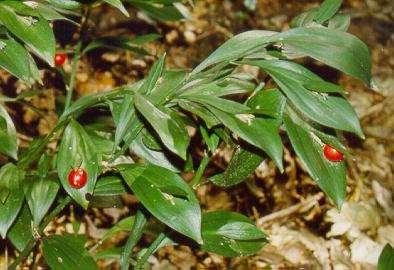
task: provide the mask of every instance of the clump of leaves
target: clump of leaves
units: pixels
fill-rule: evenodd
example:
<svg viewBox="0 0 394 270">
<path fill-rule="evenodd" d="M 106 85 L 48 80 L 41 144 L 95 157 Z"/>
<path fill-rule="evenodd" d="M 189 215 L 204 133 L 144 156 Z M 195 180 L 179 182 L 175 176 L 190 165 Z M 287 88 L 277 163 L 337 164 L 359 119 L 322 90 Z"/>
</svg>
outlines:
<svg viewBox="0 0 394 270">
<path fill-rule="evenodd" d="M 223 144 L 231 145 L 236 150 L 226 170 L 208 179 L 220 187 L 233 186 L 245 180 L 265 158 L 272 158 L 279 170 L 283 172 L 283 146 L 280 132 L 285 130 L 296 153 L 310 175 L 336 206 L 340 207 L 346 197 L 346 178 L 345 163 L 342 158 L 327 159 L 322 149 L 327 145 L 346 154 L 346 148 L 338 136 L 341 132 L 351 132 L 363 138 L 363 133 L 355 112 L 344 96 L 345 90 L 340 86 L 325 80 L 293 60 L 299 58 L 309 57 L 359 79 L 369 86 L 371 80 L 369 51 L 365 44 L 346 31 L 350 16 L 341 13 L 337 14 L 341 1 L 326 0 L 319 8 L 304 12 L 292 22 L 293 28 L 282 33 L 260 30 L 253 30 L 236 35 L 222 45 L 192 71 L 166 69 L 164 55 L 157 60 L 146 78 L 134 84 L 121 86 L 111 91 L 73 99 L 73 90 L 77 63 L 82 54 L 99 47 L 131 49 L 136 51 L 141 42 L 117 37 L 94 38 L 89 42 L 81 41 L 75 47 L 71 74 L 62 73 L 66 87 L 64 110 L 52 132 L 45 137 L 37 138 L 25 150 L 18 147 L 15 127 L 3 103 L 16 102 L 26 96 L 1 97 L 0 114 L 1 153 L 10 157 L 9 162 L 0 168 L 0 233 L 3 238 L 7 237 L 21 253 L 10 268 L 15 268 L 31 251 L 38 242 L 42 243 L 43 256 L 51 269 L 97 269 L 95 259 L 118 258 L 123 270 L 131 264 L 137 269 L 143 268 L 149 256 L 162 246 L 175 245 L 180 233 L 204 250 L 231 257 L 250 255 L 259 251 L 267 241 L 267 236 L 243 215 L 226 211 L 202 212 L 194 191 L 202 182 L 204 172 L 213 153 Z M 0 2 L 0 66 L 31 86 L 40 80 L 38 69 L 30 53 L 40 58 L 50 66 L 54 65 L 55 41 L 49 21 L 79 15 L 78 11 L 105 2 L 128 14 L 121 1 L 65 1 L 55 0 L 22 2 L 6 0 Z M 74 201 L 85 209 L 89 207 L 116 207 L 121 201 L 120 196 L 131 191 L 140 201 L 140 208 L 135 216 L 122 220 L 104 236 L 105 239 L 120 230 L 129 231 L 130 235 L 124 247 L 100 250 L 100 241 L 89 253 L 85 248 L 86 238 L 74 235 L 41 235 L 47 224 L 60 213 L 65 206 Z M 135 6 L 157 20 L 182 19 L 178 1 L 141 1 L 127 0 L 126 4 Z M 192 181 L 188 183 L 181 178 L 180 173 L 193 165 L 189 148 L 191 139 L 187 129 L 190 125 L 199 131 L 206 149 Z M 264 83 L 239 70 L 242 65 L 257 66 L 276 87 L 266 87 Z M 156 236 L 151 245 L 137 253 L 132 250 L 144 233 Z M 103 114 L 86 122 L 82 117 L 88 108 L 99 108 Z M 84 176 L 82 185 L 70 185 L 70 173 L 78 171 Z M 50 149 L 46 146 L 53 140 L 59 141 L 57 149 Z M 158 37 L 147 36 L 141 40 L 149 41 Z"/>
</svg>

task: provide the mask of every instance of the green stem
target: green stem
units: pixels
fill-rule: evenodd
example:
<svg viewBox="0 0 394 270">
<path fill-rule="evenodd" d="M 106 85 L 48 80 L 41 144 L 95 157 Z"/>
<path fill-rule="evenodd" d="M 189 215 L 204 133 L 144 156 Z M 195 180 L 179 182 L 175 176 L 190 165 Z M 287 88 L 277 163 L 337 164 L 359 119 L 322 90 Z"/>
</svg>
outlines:
<svg viewBox="0 0 394 270">
<path fill-rule="evenodd" d="M 199 185 L 201 181 L 203 174 L 208 164 L 209 164 L 210 158 L 207 154 L 204 154 L 204 155 L 194 176 L 192 180 L 189 184 L 193 189 L 196 189 Z"/>
<path fill-rule="evenodd" d="M 123 249 L 120 260 L 121 266 L 121 270 L 128 270 L 129 268 L 129 260 L 132 253 L 132 250 L 137 243 L 141 237 L 143 233 L 143 229 L 147 221 L 145 216 L 144 215 L 141 210 L 138 210 L 136 214 L 132 229 L 130 233 L 130 235 Z"/>
<path fill-rule="evenodd" d="M 71 104 L 73 92 L 75 84 L 76 75 L 79 59 L 81 55 L 82 42 L 80 41 L 77 45 L 75 49 L 75 53 L 72 62 L 72 68 L 71 72 L 69 85 L 67 87 L 67 91 L 65 104 L 64 111 L 68 109 L 68 108 Z"/>
<path fill-rule="evenodd" d="M 71 202 L 72 198 L 68 196 L 64 198 L 63 198 L 58 205 L 54 208 L 50 214 L 46 216 L 42 223 L 40 225 L 38 229 L 38 233 L 41 235 L 50 222 L 57 216 L 58 216 L 61 211 Z M 17 266 L 25 259 L 27 258 L 33 249 L 36 245 L 39 239 L 35 238 L 32 238 L 16 259 L 8 268 L 10 270 L 16 270 Z"/>
<path fill-rule="evenodd" d="M 162 242 L 166 237 L 167 236 L 163 233 L 160 233 L 155 240 L 148 248 L 142 256 L 143 257 L 138 258 L 137 263 L 135 267 L 136 270 L 140 270 L 144 269 L 145 264 L 149 258 L 158 248 Z"/>
</svg>

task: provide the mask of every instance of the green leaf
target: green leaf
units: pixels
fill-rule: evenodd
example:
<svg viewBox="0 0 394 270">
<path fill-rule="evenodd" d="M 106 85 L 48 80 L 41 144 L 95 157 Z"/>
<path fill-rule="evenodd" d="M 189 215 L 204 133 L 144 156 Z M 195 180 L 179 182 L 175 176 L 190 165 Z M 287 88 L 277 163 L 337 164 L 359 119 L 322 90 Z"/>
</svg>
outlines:
<svg viewBox="0 0 394 270">
<path fill-rule="evenodd" d="M 214 153 L 218 147 L 220 140 L 219 136 L 215 133 L 214 132 L 210 132 L 203 126 L 205 125 L 200 125 L 199 129 L 205 144 L 206 144 L 210 152 L 210 153 Z"/>
<path fill-rule="evenodd" d="M 153 89 L 156 85 L 157 84 L 160 77 L 161 77 L 165 67 L 165 54 L 164 54 L 154 63 L 147 77 L 138 91 L 143 94 L 151 93 Z"/>
<path fill-rule="evenodd" d="M 328 28 L 334 29 L 342 31 L 347 31 L 350 25 L 350 21 L 351 19 L 349 14 L 345 14 L 339 13 L 341 14 L 336 14 L 334 17 L 329 20 L 328 24 Z"/>
<path fill-rule="evenodd" d="M 135 38 L 131 38 L 124 36 L 108 36 L 95 39 L 84 48 L 83 52 L 84 54 L 95 49 L 99 48 L 118 49 L 122 49 L 127 50 L 140 55 L 145 55 L 150 54 L 142 48 L 143 44 L 153 41 L 159 38 L 161 36 L 157 34 L 148 34 L 146 35 L 139 36 Z"/>
<path fill-rule="evenodd" d="M 343 89 L 341 86 L 325 81 L 313 72 L 298 64 L 293 62 L 281 60 L 255 60 L 246 62 L 251 65 L 257 66 L 263 69 L 270 74 L 270 72 L 275 73 L 282 73 L 300 83 L 309 89 L 317 92 L 332 93 L 336 93 L 343 94 Z"/>
<path fill-rule="evenodd" d="M 4 3 L 0 2 L 0 22 L 12 33 L 28 45 L 28 47 L 32 49 L 34 53 L 35 53 L 52 66 L 54 65 L 55 45 L 55 38 L 49 23 L 38 13 L 33 17 L 30 15 L 18 14 L 9 6 Z M 24 4 L 19 2 L 20 6 Z M 19 1 L 11 1 L 17 3 Z M 27 6 L 22 7 L 26 8 Z"/>
<path fill-rule="evenodd" d="M 268 89 L 259 91 L 252 96 L 247 102 L 248 106 L 259 113 L 275 118 L 279 119 L 281 121 L 284 108 L 286 103 L 286 99 L 284 95 L 277 89 Z"/>
<path fill-rule="evenodd" d="M 283 147 L 279 133 L 279 127 L 280 123 L 277 119 L 271 118 L 255 117 L 252 115 L 248 115 L 234 116 L 210 106 L 209 110 L 229 129 L 237 136 L 238 136 L 247 142 L 265 151 L 268 155 L 276 164 L 281 171 L 283 170 L 282 158 L 283 156 Z"/>
<path fill-rule="evenodd" d="M 29 56 L 27 52 L 24 47 L 17 42 L 12 39 L 0 39 L 0 67 L 3 68 L 10 73 L 25 82 L 29 84 L 33 84 L 35 77 L 31 74 L 30 67 L 30 63 Z"/>
<path fill-rule="evenodd" d="M 44 178 L 39 179 L 33 179 L 25 182 L 24 190 L 27 202 L 33 217 L 34 225 L 38 226 L 43 218 L 46 214 L 55 199 L 59 189 L 59 183 L 56 181 Z"/>
<path fill-rule="evenodd" d="M 0 190 L 8 190 L 7 195 L 1 203 L 0 201 L 0 233 L 1 237 L 5 238 L 8 230 L 12 225 L 20 210 L 24 199 L 24 195 L 22 186 L 22 182 L 24 178 L 24 173 L 18 169 L 15 165 L 9 163 L 1 167 L 0 172 Z"/>
<path fill-rule="evenodd" d="M 67 234 L 69 235 L 54 235 L 47 237 L 43 238 L 42 243 L 43 243 L 42 247 L 43 255 L 46 261 L 52 270 L 66 270 L 75 269 L 94 270 L 98 269 L 97 265 L 84 247 L 86 241 L 85 237 L 80 237 L 82 236 Z"/>
<path fill-rule="evenodd" d="M 215 211 L 209 212 L 203 214 L 202 232 L 204 243 L 201 248 L 206 251 L 211 252 L 228 257 L 245 256 L 252 255 L 260 251 L 263 246 L 268 242 L 264 233 L 254 225 L 251 222 L 247 217 L 237 213 L 224 211 Z"/>
<path fill-rule="evenodd" d="M 86 196 L 92 195 L 95 185 L 97 177 L 100 171 L 101 157 L 95 152 L 95 146 L 86 132 L 80 124 L 74 120 L 71 120 L 64 132 L 57 158 L 57 168 L 60 180 L 64 188 L 71 197 L 85 209 L 88 207 L 89 202 L 86 198 Z M 82 189 L 75 189 L 70 186 L 68 182 L 68 173 L 75 168 L 82 168 L 87 172 L 88 178 L 87 184 Z"/>
<path fill-rule="evenodd" d="M 278 34 L 275 38 L 284 45 L 289 47 L 298 54 L 306 55 L 335 68 L 351 76 L 361 79 L 368 85 L 370 85 L 371 79 L 371 58 L 368 48 L 363 42 L 353 35 L 337 30 L 321 27 L 307 27 L 309 28 L 300 27 Z"/>
<path fill-rule="evenodd" d="M 312 8 L 312 9 L 305 11 L 298 15 L 294 18 L 292 20 L 290 23 L 291 28 L 308 26 L 315 24 L 314 20 L 317 12 L 318 10 L 318 8 Z"/>
<path fill-rule="evenodd" d="M 260 165 L 263 160 L 263 156 L 252 152 L 242 148 L 238 147 L 232 157 L 226 169 L 223 173 L 216 175 L 210 178 L 213 183 L 219 186 L 229 187 L 237 184 L 243 181 L 250 175 L 254 172 L 256 168 Z"/>
<path fill-rule="evenodd" d="M 13 122 L 5 108 L 0 103 L 0 153 L 2 153 L 11 157 L 15 159 L 17 159 L 18 146 L 17 143 L 17 135 L 15 127 Z"/>
<path fill-rule="evenodd" d="M 139 136 L 133 142 L 130 147 L 130 148 L 135 154 L 144 159 L 150 163 L 163 167 L 177 173 L 179 169 L 173 165 L 168 157 L 165 153 L 165 152 L 161 150 L 157 150 L 149 149 L 144 143 L 141 136 Z"/>
<path fill-rule="evenodd" d="M 377 269 L 380 270 L 389 270 L 394 269 L 394 250 L 391 246 L 390 244 L 386 244 L 379 257 Z"/>
<path fill-rule="evenodd" d="M 120 232 L 130 232 L 134 222 L 134 216 L 130 216 L 123 219 L 118 222 L 112 227 L 107 231 L 101 239 L 101 242 L 103 242 L 107 239 L 115 235 Z"/>
<path fill-rule="evenodd" d="M 192 74 L 196 74 L 213 65 L 217 64 L 221 62 L 229 62 L 240 58 L 253 53 L 257 51 L 263 47 L 271 42 L 271 38 L 276 32 L 260 30 L 253 30 L 238 34 L 227 41 L 217 49 L 207 58 L 195 68 L 192 72 Z"/>
<path fill-rule="evenodd" d="M 323 145 L 315 134 L 310 131 L 306 130 L 299 125 L 295 124 L 289 116 L 285 114 L 284 121 L 285 127 L 293 147 L 297 155 L 308 172 L 318 185 L 333 201 L 340 208 L 345 199 L 346 193 L 346 175 L 344 162 L 331 162 L 326 159 L 323 154 Z"/>
<path fill-rule="evenodd" d="M 74 10 L 78 9 L 82 7 L 82 4 L 77 1 L 73 0 L 44 0 L 47 2 L 57 8 L 69 10 Z"/>
<path fill-rule="evenodd" d="M 178 104 L 183 110 L 188 111 L 196 115 L 202 119 L 204 121 L 208 128 L 212 128 L 212 127 L 220 124 L 220 121 L 216 118 L 214 114 L 213 114 L 206 108 L 196 103 L 185 100 L 180 100 L 179 99 Z"/>
<path fill-rule="evenodd" d="M 150 124 L 157 133 L 163 143 L 168 149 L 182 158 L 186 160 L 186 154 L 190 139 L 184 124 L 162 109 L 158 108 L 147 99 L 141 95 L 136 94 L 134 98 L 135 105 L 137 109 L 144 117 Z"/>
<path fill-rule="evenodd" d="M 201 234 L 201 210 L 197 199 L 191 188 L 176 174 L 164 168 L 149 164 L 145 165 L 120 165 L 118 168 L 123 177 L 134 193 L 144 206 L 158 219 L 173 229 L 193 239 L 199 243 L 202 243 Z"/>
<path fill-rule="evenodd" d="M 288 66 L 288 61 L 284 66 L 282 61 L 255 61 L 250 63 L 258 66 L 266 71 L 275 81 L 294 106 L 309 118 L 323 125 L 330 127 L 355 133 L 361 137 L 364 136 L 362 131 L 356 114 L 353 108 L 343 97 L 331 95 L 316 93 L 307 90 L 302 84 L 306 81 L 300 77 L 302 76 L 296 76 Z"/>
<path fill-rule="evenodd" d="M 127 17 L 129 17 L 129 13 L 128 12 L 125 8 L 121 0 L 104 0 L 104 2 L 109 3 L 107 4 L 111 5 L 116 8 L 120 11 Z"/>
<path fill-rule="evenodd" d="M 246 222 L 240 221 L 236 221 L 234 222 L 228 223 L 221 227 L 217 230 L 217 234 L 224 236 L 231 239 L 238 240 L 256 240 L 263 239 L 267 237 L 265 233 L 264 233 L 253 224 Z"/>
<path fill-rule="evenodd" d="M 27 245 L 29 241 L 33 240 L 32 229 L 32 217 L 28 208 L 27 205 L 24 205 L 21 210 L 13 225 L 10 229 L 8 233 L 8 238 L 18 251 L 22 251 Z"/>
<path fill-rule="evenodd" d="M 200 103 L 200 105 L 209 105 L 226 112 L 233 114 L 251 113 L 251 109 L 247 106 L 243 104 L 233 101 L 208 95 L 200 95 L 192 94 L 194 95 L 189 94 L 185 95 L 180 96 L 196 103 Z"/>
<path fill-rule="evenodd" d="M 177 90 L 179 89 L 182 84 L 185 80 L 186 76 L 186 72 L 181 70 L 182 71 L 167 71 L 163 74 L 161 82 L 157 84 L 156 88 L 154 88 L 150 96 L 149 96 L 152 101 L 156 104 L 163 104 L 172 99 Z"/>
<path fill-rule="evenodd" d="M 156 5 L 152 3 L 148 3 L 151 1 L 139 0 L 128 0 L 126 1 L 140 9 L 148 15 L 154 19 L 162 21 L 175 21 L 183 19 L 184 17 L 180 11 L 176 8 L 174 6 L 164 5 Z"/>
<path fill-rule="evenodd" d="M 128 93 L 136 89 L 140 86 L 138 82 L 136 84 L 130 85 L 120 89 L 111 91 L 92 94 L 84 96 L 78 99 L 67 108 L 64 112 L 58 121 L 66 120 L 69 116 L 74 115 L 80 114 L 82 112 L 86 109 L 90 107 L 96 106 L 100 104 L 105 104 L 106 101 L 111 104 L 110 102 L 119 98 L 119 97 L 123 97 Z"/>
<path fill-rule="evenodd" d="M 320 6 L 317 10 L 316 15 L 315 13 L 314 19 L 316 22 L 321 24 L 322 23 L 328 20 L 334 16 L 337 12 L 342 4 L 342 0 L 325 0 Z"/>
<path fill-rule="evenodd" d="M 113 175 L 108 175 L 110 176 L 105 176 L 98 179 L 94 190 L 94 196 L 114 196 L 123 194 L 127 192 L 124 185 L 123 186 L 123 181 L 120 177 Z"/>
<path fill-rule="evenodd" d="M 124 138 L 125 134 L 129 131 L 132 123 L 135 116 L 134 99 L 132 95 L 128 94 L 124 96 L 124 97 L 119 109 L 119 115 L 115 121 L 116 125 L 115 138 L 114 143 L 114 147 L 120 146 L 119 145 Z"/>
</svg>

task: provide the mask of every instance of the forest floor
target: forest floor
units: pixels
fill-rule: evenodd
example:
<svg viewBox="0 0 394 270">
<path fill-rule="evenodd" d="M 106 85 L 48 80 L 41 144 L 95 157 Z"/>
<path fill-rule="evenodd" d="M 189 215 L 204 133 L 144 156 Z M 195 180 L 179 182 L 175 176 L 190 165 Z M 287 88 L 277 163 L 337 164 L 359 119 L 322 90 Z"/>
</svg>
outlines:
<svg viewBox="0 0 394 270">
<path fill-rule="evenodd" d="M 228 259 L 184 246 L 178 246 L 162 248 L 150 259 L 153 269 L 369 269 L 375 269 L 379 253 L 387 242 L 394 244 L 393 162 L 394 158 L 394 6 L 391 0 L 348 0 L 341 9 L 353 16 L 349 31 L 367 43 L 371 51 L 373 63 L 373 74 L 378 90 L 374 91 L 367 89 L 361 82 L 312 61 L 305 63 L 322 77 L 345 86 L 350 102 L 355 106 L 367 138 L 363 141 L 348 135 L 347 140 L 352 157 L 348 163 L 348 199 L 340 212 L 325 198 L 304 170 L 287 142 L 285 152 L 285 172 L 281 175 L 271 161 L 263 162 L 248 181 L 229 189 L 222 189 L 209 184 L 201 186 L 197 191 L 204 210 L 224 209 L 238 211 L 251 217 L 269 236 L 270 242 L 259 254 L 249 257 Z M 318 5 L 319 1 L 259 0 L 255 11 L 247 10 L 241 0 L 233 1 L 208 0 L 195 2 L 195 8 L 190 8 L 191 18 L 183 22 L 161 23 L 149 23 L 136 14 L 127 20 L 111 8 L 100 8 L 94 11 L 93 18 L 98 34 L 113 33 L 135 35 L 156 32 L 163 37 L 145 47 L 152 54 L 148 56 L 138 56 L 129 52 L 113 51 L 101 51 L 90 54 L 83 58 L 78 69 L 76 89 L 79 95 L 108 90 L 118 85 L 135 81 L 142 78 L 148 71 L 156 56 L 166 52 L 168 68 L 191 68 L 195 66 L 232 35 L 250 29 L 287 30 L 291 19 L 302 11 Z M 56 77 L 46 82 L 51 90 L 31 101 L 46 113 L 41 115 L 25 107 L 15 109 L 13 117 L 19 124 L 22 133 L 32 136 L 48 132 L 55 121 Z M 97 241 L 109 226 L 132 212 L 136 202 L 132 195 L 125 198 L 125 207 L 118 209 L 90 210 L 82 219 L 81 232 L 86 232 L 91 242 Z M 48 228 L 54 231 L 71 231 L 74 217 L 73 209 L 69 209 Z M 207 172 L 220 169 L 229 159 L 231 153 L 223 148 Z M 18 92 L 24 87 L 0 72 L 0 83 Z M 102 269 L 117 269 L 113 261 L 101 262 Z M 124 243 L 126 235 L 121 234 L 107 244 Z M 59 28 L 56 35 L 67 44 L 63 30 Z M 4 259 L 0 253 L 0 270 Z"/>
</svg>

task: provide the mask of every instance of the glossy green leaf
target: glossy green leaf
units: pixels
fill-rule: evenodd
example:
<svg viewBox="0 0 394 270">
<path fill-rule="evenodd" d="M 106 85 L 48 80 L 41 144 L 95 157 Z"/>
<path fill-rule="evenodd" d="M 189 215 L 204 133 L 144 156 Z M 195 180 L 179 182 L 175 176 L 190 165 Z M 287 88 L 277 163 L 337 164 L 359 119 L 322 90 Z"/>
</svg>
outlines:
<svg viewBox="0 0 394 270">
<path fill-rule="evenodd" d="M 214 132 L 211 132 L 206 129 L 203 125 L 200 125 L 200 132 L 204 141 L 208 148 L 208 150 L 212 153 L 214 153 L 218 147 L 219 145 L 220 139 L 218 135 Z"/>
<path fill-rule="evenodd" d="M 111 101 L 118 99 L 120 96 L 124 96 L 131 91 L 135 90 L 140 85 L 138 83 L 131 85 L 127 86 L 124 88 L 112 91 L 104 92 L 97 93 L 84 96 L 78 99 L 67 108 L 64 112 L 60 118 L 60 120 L 66 120 L 69 116 L 74 115 L 78 115 L 86 109 L 90 107 L 96 106 L 100 104 L 105 104 L 106 102 L 111 103 Z"/>
<path fill-rule="evenodd" d="M 277 89 L 269 89 L 263 90 L 257 92 L 249 99 L 247 103 L 249 107 L 254 109 L 258 113 L 272 117 L 280 120 L 282 117 L 283 111 L 286 103 L 286 99 L 284 95 Z"/>
<path fill-rule="evenodd" d="M 123 219 L 118 222 L 107 231 L 106 231 L 104 235 L 101 239 L 101 243 L 102 242 L 111 237 L 115 235 L 120 232 L 127 232 L 131 231 L 134 221 L 134 216 L 130 216 Z"/>
<path fill-rule="evenodd" d="M 100 171 L 100 167 L 101 159 L 95 150 L 95 146 L 86 132 L 80 124 L 74 120 L 71 120 L 64 132 L 57 158 L 57 168 L 60 180 L 64 188 L 71 197 L 78 203 L 86 209 L 89 203 L 86 197 L 93 194 L 94 189 L 97 177 Z M 82 189 L 75 189 L 70 186 L 68 182 L 68 173 L 75 168 L 82 168 L 87 172 L 88 178 L 87 184 Z"/>
<path fill-rule="evenodd" d="M 371 58 L 368 48 L 363 42 L 353 35 L 337 30 L 321 27 L 307 27 L 309 28 L 300 27 L 278 34 L 275 38 L 284 45 L 291 47 L 292 50 L 299 54 L 304 54 L 335 68 L 351 76 L 361 79 L 368 85 L 370 85 L 371 79 Z"/>
<path fill-rule="evenodd" d="M 44 0 L 57 8 L 59 8 L 69 10 L 74 10 L 78 9 L 82 7 L 82 5 L 80 2 L 73 0 Z"/>
<path fill-rule="evenodd" d="M 247 222 L 241 221 L 233 221 L 235 222 L 228 223 L 221 227 L 217 230 L 217 234 L 218 234 L 225 237 L 236 240 L 256 240 L 263 239 L 267 237 L 265 233 L 264 233 L 253 224 Z"/>
<path fill-rule="evenodd" d="M 206 108 L 197 103 L 192 102 L 185 100 L 180 100 L 179 99 L 178 104 L 183 110 L 188 111 L 196 115 L 202 119 L 204 121 L 208 128 L 212 128 L 212 127 L 217 125 L 221 122 L 216 118 L 214 114 L 213 114 Z"/>
<path fill-rule="evenodd" d="M 257 154 L 242 148 L 238 147 L 232 157 L 225 171 L 210 178 L 213 183 L 217 185 L 227 187 L 235 185 L 247 179 L 247 177 L 251 175 L 259 165 L 260 165 L 264 158 L 262 154 Z"/>
<path fill-rule="evenodd" d="M 165 54 L 164 54 L 154 63 L 146 79 L 144 80 L 142 85 L 138 91 L 143 94 L 151 93 L 154 87 L 155 87 L 165 68 Z"/>
<path fill-rule="evenodd" d="M 350 22 L 351 18 L 349 14 L 345 14 L 341 13 L 340 14 L 336 14 L 334 17 L 329 20 L 328 24 L 328 28 L 334 29 L 342 31 L 347 31 L 350 25 Z"/>
<path fill-rule="evenodd" d="M 245 256 L 252 255 L 260 251 L 263 246 L 268 242 L 264 233 L 254 225 L 251 222 L 247 217 L 237 213 L 224 211 L 215 211 L 209 212 L 203 214 L 202 232 L 204 243 L 201 248 L 206 251 L 211 252 L 228 257 Z"/>
<path fill-rule="evenodd" d="M 197 199 L 192 189 L 186 184 L 182 178 L 169 170 L 151 164 L 143 165 L 138 165 L 120 165 L 118 168 L 123 177 L 134 193 L 144 206 L 158 219 L 173 229 L 191 238 L 200 243 L 202 242 L 201 235 L 201 210 Z"/>
<path fill-rule="evenodd" d="M 43 218 L 46 214 L 55 199 L 59 189 L 59 182 L 45 178 L 39 179 L 32 179 L 28 181 L 25 181 L 24 190 L 27 202 L 33 217 L 34 225 L 38 226 Z"/>
<path fill-rule="evenodd" d="M 121 0 L 103 0 L 103 1 L 116 8 L 120 11 L 126 16 L 129 17 L 129 13 L 128 12 L 125 8 Z"/>
<path fill-rule="evenodd" d="M 20 39 L 39 56 L 49 64 L 52 66 L 54 65 L 55 45 L 55 38 L 49 23 L 39 14 L 37 14 L 33 17 L 28 15 L 18 14 L 9 6 L 0 2 L 0 22 L 12 33 Z"/>
<path fill-rule="evenodd" d="M 162 78 L 155 88 L 153 90 L 149 97 L 153 102 L 155 104 L 163 104 L 172 99 L 177 90 L 180 88 L 186 77 L 186 72 L 184 71 L 165 71 Z"/>
<path fill-rule="evenodd" d="M 156 150 L 150 149 L 146 146 L 145 145 L 141 137 L 137 137 L 133 142 L 130 147 L 131 150 L 137 155 L 141 158 L 144 159 L 150 163 L 163 167 L 170 170 L 174 172 L 179 172 L 179 170 L 176 166 L 172 164 L 169 158 L 165 153 L 163 150 Z"/>
<path fill-rule="evenodd" d="M 140 112 L 153 128 L 155 130 L 165 146 L 171 151 L 179 156 L 184 159 L 186 159 L 186 154 L 190 139 L 185 127 L 183 123 L 177 120 L 171 115 L 164 110 L 157 107 L 153 104 L 146 98 L 141 95 L 136 94 L 134 98 L 136 108 Z"/>
<path fill-rule="evenodd" d="M 315 24 L 314 20 L 317 12 L 318 8 L 313 8 L 301 13 L 291 20 L 290 25 L 292 28 L 299 27 L 306 27 Z"/>
<path fill-rule="evenodd" d="M 233 37 L 226 42 L 217 49 L 207 58 L 195 68 L 192 72 L 192 74 L 196 74 L 213 65 L 217 64 L 221 62 L 229 62 L 240 58 L 257 51 L 262 48 L 266 45 L 270 43 L 272 37 L 276 32 L 260 30 L 254 30 L 250 31 L 244 32 Z"/>
<path fill-rule="evenodd" d="M 336 93 L 343 94 L 343 89 L 341 86 L 325 81 L 317 75 L 311 71 L 299 64 L 293 62 L 281 60 L 257 60 L 248 62 L 249 64 L 260 67 L 270 74 L 270 72 L 278 73 L 282 73 L 300 83 L 309 89 L 318 92 L 332 93 Z"/>
<path fill-rule="evenodd" d="M 389 244 L 386 244 L 386 245 L 379 256 L 377 269 L 380 270 L 390 270 L 394 269 L 394 251 L 393 247 Z"/>
<path fill-rule="evenodd" d="M 346 193 L 346 175 L 344 162 L 331 162 L 326 159 L 323 154 L 323 144 L 314 133 L 311 132 L 294 123 L 290 117 L 286 115 L 284 118 L 284 124 L 292 145 L 297 155 L 308 172 L 318 185 L 333 201 L 340 208 L 345 199 Z"/>
<path fill-rule="evenodd" d="M 0 103 L 0 153 L 2 153 L 11 157 L 15 159 L 17 159 L 18 146 L 17 143 L 17 136 L 15 127 L 13 122 L 5 108 Z"/>
<path fill-rule="evenodd" d="M 152 1 L 136 0 L 128 0 L 126 1 L 135 6 L 141 10 L 154 19 L 162 21 L 175 21 L 183 19 L 184 17 L 180 11 L 176 8 L 174 6 L 166 5 L 156 5 L 152 3 L 148 3 Z"/>
<path fill-rule="evenodd" d="M 105 176 L 98 179 L 95 186 L 93 195 L 96 196 L 114 196 L 123 194 L 127 192 L 123 183 L 123 181 L 120 177 L 113 175 L 108 175 L 110 176 Z"/>
<path fill-rule="evenodd" d="M 2 196 L 2 202 L 0 202 L 0 233 L 1 237 L 5 238 L 8 230 L 11 226 L 16 218 L 22 205 L 24 199 L 24 195 L 22 186 L 22 182 L 24 178 L 24 173 L 18 169 L 15 165 L 9 163 L 1 167 L 0 172 L 0 190 L 6 190 L 6 196 Z"/>
<path fill-rule="evenodd" d="M 239 103 L 234 101 L 216 97 L 215 96 L 205 95 L 184 95 L 183 97 L 191 101 L 198 103 L 200 103 L 200 105 L 209 105 L 226 112 L 229 113 L 234 114 L 251 113 L 251 109 L 247 106 L 241 103 Z"/>
<path fill-rule="evenodd" d="M 99 269 L 93 259 L 87 251 L 84 246 L 86 241 L 85 237 L 83 237 L 76 235 L 67 234 L 65 235 L 53 235 L 43 238 L 42 243 L 42 249 L 45 260 L 52 270 L 66 270 L 75 269 L 94 270 Z"/>
<path fill-rule="evenodd" d="M 303 86 L 304 80 L 302 80 L 301 76 L 296 76 L 288 66 L 288 62 L 284 66 L 282 61 L 262 61 L 254 61 L 253 64 L 258 66 L 266 71 L 275 81 L 294 106 L 309 118 L 323 125 L 355 133 L 361 137 L 364 136 L 356 114 L 352 106 L 348 103 L 346 99 L 340 96 L 331 95 L 316 93 L 309 91 Z"/>
<path fill-rule="evenodd" d="M 340 7 L 342 3 L 342 0 L 325 0 L 320 6 L 317 10 L 316 15 L 315 13 L 314 20 L 318 23 L 322 23 L 328 20 L 336 14 Z"/>
<path fill-rule="evenodd" d="M 238 115 L 238 117 L 227 113 L 210 106 L 209 110 L 229 129 L 237 136 L 238 136 L 247 142 L 266 152 L 269 157 L 273 160 L 281 171 L 283 170 L 282 158 L 283 156 L 283 147 L 279 133 L 279 127 L 280 123 L 277 119 L 271 118 L 254 117 L 253 115 Z"/>
<path fill-rule="evenodd" d="M 125 135 L 129 130 L 132 123 L 133 118 L 135 117 L 134 98 L 131 94 L 128 94 L 124 96 L 124 97 L 119 109 L 119 115 L 115 121 L 116 125 L 116 130 L 115 134 L 114 147 L 117 147 L 121 142 L 124 138 Z"/>
<path fill-rule="evenodd" d="M 27 205 L 24 205 L 18 215 L 13 225 L 10 229 L 8 233 L 7 237 L 18 251 L 22 251 L 27 245 L 29 241 L 33 240 L 32 227 L 32 217 L 28 208 Z"/>
<path fill-rule="evenodd" d="M 0 67 L 4 69 L 13 75 L 20 79 L 29 84 L 33 84 L 35 77 L 31 74 L 30 67 L 30 63 L 28 54 L 24 47 L 17 42 L 12 39 L 0 39 Z"/>
<path fill-rule="evenodd" d="M 87 53 L 88 52 L 99 48 L 116 49 L 122 49 L 130 51 L 137 54 L 144 55 L 150 54 L 141 47 L 145 43 L 153 41 L 160 37 L 159 35 L 155 34 L 149 34 L 147 35 L 143 35 L 136 38 L 131 38 L 124 36 L 108 36 L 95 39 L 84 48 L 83 53 Z"/>
</svg>

